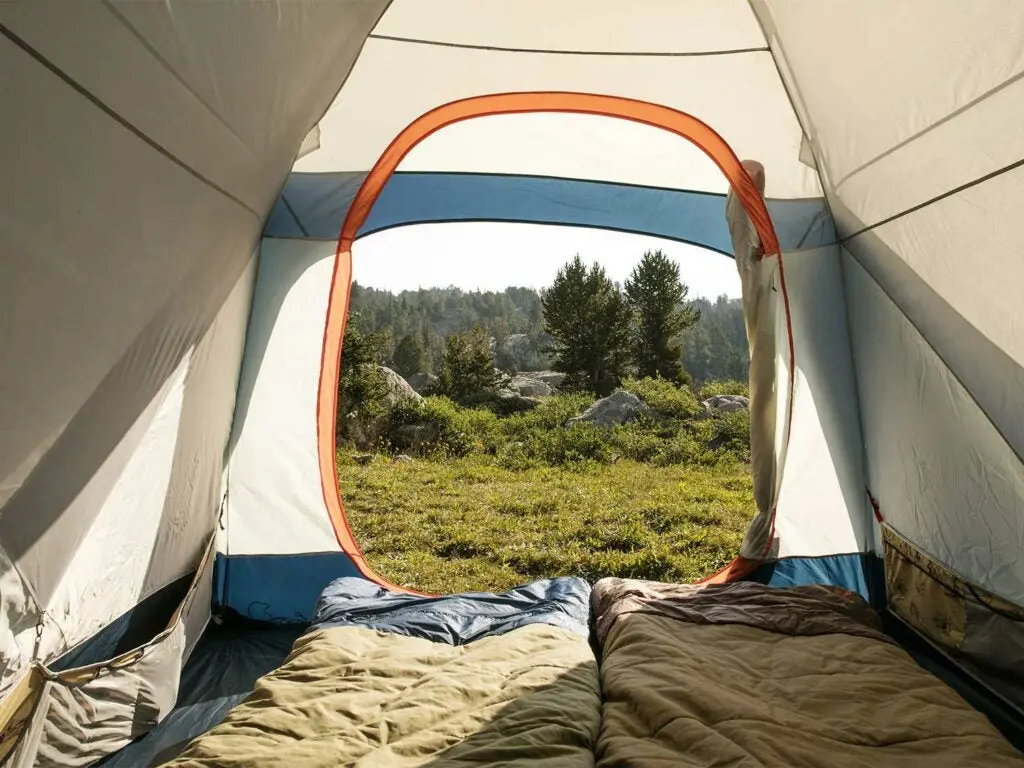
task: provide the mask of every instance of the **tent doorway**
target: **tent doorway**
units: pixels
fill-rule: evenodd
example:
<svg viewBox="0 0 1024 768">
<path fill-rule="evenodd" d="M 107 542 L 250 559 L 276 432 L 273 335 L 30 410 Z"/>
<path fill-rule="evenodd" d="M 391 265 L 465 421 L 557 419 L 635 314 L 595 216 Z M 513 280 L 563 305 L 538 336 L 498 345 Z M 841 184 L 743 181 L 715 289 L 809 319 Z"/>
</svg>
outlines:
<svg viewBox="0 0 1024 768">
<path fill-rule="evenodd" d="M 337 383 L 339 378 L 341 349 L 349 309 L 352 280 L 352 246 L 370 215 L 374 205 L 404 158 L 423 140 L 448 126 L 480 117 L 551 112 L 605 116 L 655 127 L 684 138 L 704 152 L 725 176 L 747 213 L 767 255 L 779 255 L 778 241 L 764 200 L 732 150 L 712 129 L 699 120 L 680 111 L 654 104 L 617 97 L 588 94 L 547 92 L 503 94 L 476 97 L 448 104 L 425 114 L 410 125 L 393 141 L 364 180 L 349 209 L 339 237 L 325 330 L 317 408 L 318 455 L 324 499 L 340 546 L 364 576 L 392 588 L 405 589 L 383 579 L 366 562 L 346 517 L 337 482 Z M 780 260 L 780 280 L 788 318 L 788 302 Z"/>
</svg>

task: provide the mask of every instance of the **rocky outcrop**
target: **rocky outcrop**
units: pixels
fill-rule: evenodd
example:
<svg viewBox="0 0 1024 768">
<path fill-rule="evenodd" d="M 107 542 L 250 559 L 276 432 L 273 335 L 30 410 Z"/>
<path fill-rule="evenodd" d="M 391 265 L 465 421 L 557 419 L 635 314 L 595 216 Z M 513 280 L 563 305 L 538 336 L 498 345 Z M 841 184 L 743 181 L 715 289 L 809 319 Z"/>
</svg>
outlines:
<svg viewBox="0 0 1024 768">
<path fill-rule="evenodd" d="M 523 396 L 530 397 L 544 397 L 552 395 L 553 391 L 551 387 L 543 381 L 536 377 L 525 375 L 517 375 L 511 379 L 507 388 Z"/>
<path fill-rule="evenodd" d="M 553 390 L 558 390 L 564 382 L 566 374 L 554 371 L 538 371 L 522 374 L 530 378 L 538 380 L 544 383 Z"/>
<path fill-rule="evenodd" d="M 500 402 L 502 412 L 509 414 L 532 411 L 539 405 L 541 401 L 535 398 L 525 396 L 516 391 L 509 389 L 498 390 L 496 394 Z"/>
<path fill-rule="evenodd" d="M 396 372 L 389 368 L 380 365 L 378 369 L 385 379 L 388 391 L 386 397 L 389 406 L 393 407 L 404 400 L 408 400 L 419 402 L 423 400 L 422 396 L 414 390 L 407 381 Z"/>
<path fill-rule="evenodd" d="M 618 390 L 611 395 L 596 402 L 582 414 L 567 421 L 565 426 L 569 427 L 578 424 L 592 424 L 598 426 L 609 426 L 628 423 L 643 418 L 654 418 L 653 412 L 637 395 L 624 390 Z"/>
<path fill-rule="evenodd" d="M 709 412 L 715 412 L 726 413 L 745 410 L 749 410 L 749 402 L 748 398 L 737 395 L 716 395 L 702 402 L 704 406 Z"/>
<path fill-rule="evenodd" d="M 408 378 L 408 383 L 417 394 L 426 395 L 437 390 L 436 389 L 439 381 L 437 376 L 427 373 L 420 373 L 414 374 Z"/>
</svg>

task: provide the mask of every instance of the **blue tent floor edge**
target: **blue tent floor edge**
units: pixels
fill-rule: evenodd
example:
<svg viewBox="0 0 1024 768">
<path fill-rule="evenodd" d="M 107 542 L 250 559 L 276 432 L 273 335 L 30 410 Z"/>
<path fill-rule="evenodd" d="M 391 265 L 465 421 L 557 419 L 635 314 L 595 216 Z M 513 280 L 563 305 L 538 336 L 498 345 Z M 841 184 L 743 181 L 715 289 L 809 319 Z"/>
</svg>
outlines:
<svg viewBox="0 0 1024 768">
<path fill-rule="evenodd" d="M 243 623 L 292 624 L 308 624 L 312 619 L 317 600 L 325 585 L 335 578 L 362 576 L 352 559 L 342 552 L 324 552 L 320 553 L 285 555 L 225 555 L 217 553 L 214 566 L 214 598 L 213 613 L 227 619 Z"/>
</svg>

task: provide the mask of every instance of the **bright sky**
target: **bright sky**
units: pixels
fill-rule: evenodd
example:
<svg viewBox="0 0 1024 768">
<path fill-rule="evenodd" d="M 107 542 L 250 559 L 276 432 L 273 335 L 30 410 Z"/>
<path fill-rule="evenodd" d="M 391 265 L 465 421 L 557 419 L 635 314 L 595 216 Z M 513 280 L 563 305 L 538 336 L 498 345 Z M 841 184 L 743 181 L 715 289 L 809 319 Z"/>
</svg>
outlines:
<svg viewBox="0 0 1024 768">
<path fill-rule="evenodd" d="M 599 261 L 614 281 L 623 282 L 646 249 L 659 249 L 679 263 L 681 278 L 690 288 L 690 297 L 740 297 L 740 282 L 733 260 L 718 253 L 676 242 L 636 235 L 592 229 L 539 225 L 487 223 L 414 225 L 385 231 L 358 240 L 353 249 L 354 279 L 362 285 L 396 292 L 421 288 L 457 286 L 466 290 L 502 290 L 510 286 L 540 288 L 550 285 L 558 268 L 577 253 L 588 263 Z"/>
</svg>

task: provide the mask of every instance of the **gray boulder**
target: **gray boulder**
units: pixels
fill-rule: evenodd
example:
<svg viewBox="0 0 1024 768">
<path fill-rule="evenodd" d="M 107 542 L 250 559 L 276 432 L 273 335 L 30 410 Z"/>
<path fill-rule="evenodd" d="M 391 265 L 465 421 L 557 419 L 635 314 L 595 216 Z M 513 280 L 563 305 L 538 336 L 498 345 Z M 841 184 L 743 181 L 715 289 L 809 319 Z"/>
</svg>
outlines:
<svg viewBox="0 0 1024 768">
<path fill-rule="evenodd" d="M 553 394 L 552 388 L 543 381 L 532 376 L 519 375 L 512 378 L 508 385 L 508 388 L 526 397 L 545 397 Z"/>
<path fill-rule="evenodd" d="M 416 392 L 410 384 L 396 372 L 384 366 L 379 366 L 378 369 L 383 375 L 386 381 L 388 392 L 386 398 L 389 405 L 394 406 L 403 401 L 408 400 L 419 402 L 423 400 L 422 396 Z"/>
<path fill-rule="evenodd" d="M 634 394 L 624 390 L 618 390 L 611 395 L 596 402 L 581 415 L 570 419 L 566 423 L 567 427 L 582 423 L 587 423 L 599 426 L 609 426 L 628 423 L 644 417 L 653 418 L 653 412 L 641 399 Z"/>
<path fill-rule="evenodd" d="M 707 411 L 726 413 L 745 410 L 749 409 L 749 401 L 746 397 L 735 395 L 716 395 L 702 402 Z"/>
<path fill-rule="evenodd" d="M 560 388 L 564 382 L 566 374 L 560 372 L 550 371 L 540 371 L 538 372 L 532 372 L 524 374 L 530 378 L 538 380 L 549 386 L 552 390 L 556 390 Z"/>
<path fill-rule="evenodd" d="M 422 395 L 436 390 L 439 379 L 435 375 L 423 372 L 414 374 L 408 378 L 408 383 L 415 392 Z"/>
<path fill-rule="evenodd" d="M 540 405 L 541 401 L 535 398 L 525 396 L 514 390 L 506 388 L 500 390 L 496 393 L 497 397 L 501 400 L 504 411 L 509 413 L 518 412 L 526 412 L 531 411 Z"/>
</svg>

